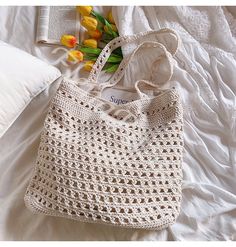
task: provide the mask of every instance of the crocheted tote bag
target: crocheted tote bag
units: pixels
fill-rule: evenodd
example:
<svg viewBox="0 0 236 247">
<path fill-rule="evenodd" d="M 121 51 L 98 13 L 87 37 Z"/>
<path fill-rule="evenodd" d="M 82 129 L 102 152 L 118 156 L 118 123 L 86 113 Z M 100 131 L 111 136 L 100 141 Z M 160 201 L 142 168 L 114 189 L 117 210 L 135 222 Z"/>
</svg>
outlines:
<svg viewBox="0 0 236 247">
<path fill-rule="evenodd" d="M 159 85 L 170 80 L 173 71 L 172 56 L 177 50 L 179 40 L 177 34 L 169 29 L 162 29 L 158 31 L 150 31 L 130 36 L 117 37 L 105 46 L 93 68 L 88 79 L 77 82 L 64 78 L 56 94 L 51 103 L 45 122 L 37 157 L 36 165 L 24 198 L 26 206 L 35 213 L 41 213 L 47 215 L 64 217 L 85 222 L 108 224 L 123 227 L 150 229 L 162 229 L 175 222 L 180 210 L 182 177 L 182 152 L 183 148 L 182 125 L 182 109 L 180 97 L 176 89 L 160 89 Z M 151 67 L 148 77 L 137 81 L 132 84 L 139 98 L 125 104 L 117 105 L 110 102 L 102 97 L 103 90 L 116 85 L 123 78 L 127 66 L 136 53 L 143 49 L 148 49 L 156 56 L 155 65 Z M 112 51 L 118 47 L 131 42 L 136 43 L 136 48 L 122 62 L 112 78 L 104 82 L 99 82 L 98 77 Z M 154 69 L 158 71 L 158 76 L 153 76 Z"/>
</svg>

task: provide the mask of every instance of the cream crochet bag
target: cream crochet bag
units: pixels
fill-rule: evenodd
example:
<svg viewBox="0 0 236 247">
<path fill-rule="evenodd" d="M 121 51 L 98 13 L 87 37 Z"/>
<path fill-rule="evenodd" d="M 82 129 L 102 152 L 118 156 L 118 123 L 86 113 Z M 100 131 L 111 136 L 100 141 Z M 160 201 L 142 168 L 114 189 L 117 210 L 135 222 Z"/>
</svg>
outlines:
<svg viewBox="0 0 236 247">
<path fill-rule="evenodd" d="M 176 51 L 178 46 L 178 37 L 172 30 L 164 29 L 157 31 L 150 31 L 132 36 L 118 37 L 106 45 L 94 66 L 88 79 L 76 82 L 64 79 L 51 103 L 42 134 L 35 168 L 25 196 L 25 205 L 35 213 L 42 213 L 48 215 L 65 217 L 81 221 L 109 224 L 122 227 L 153 229 L 162 229 L 175 222 L 180 210 L 181 196 L 182 172 L 181 164 L 182 160 L 183 139 L 182 134 L 182 108 L 180 98 L 175 89 L 160 90 L 159 83 L 164 83 L 170 79 L 173 71 L 172 56 Z M 133 84 L 140 98 L 123 105 L 115 105 L 102 98 L 101 94 L 104 89 L 116 85 L 123 76 L 127 65 L 137 51 L 145 48 L 149 49 L 152 54 L 156 54 L 155 68 L 161 76 L 153 79 L 153 74 L 150 69 L 150 80 L 141 79 Z M 119 46 L 136 41 L 141 42 L 128 58 L 123 60 L 114 76 L 107 82 L 98 82 L 98 76 L 112 51 Z"/>
</svg>

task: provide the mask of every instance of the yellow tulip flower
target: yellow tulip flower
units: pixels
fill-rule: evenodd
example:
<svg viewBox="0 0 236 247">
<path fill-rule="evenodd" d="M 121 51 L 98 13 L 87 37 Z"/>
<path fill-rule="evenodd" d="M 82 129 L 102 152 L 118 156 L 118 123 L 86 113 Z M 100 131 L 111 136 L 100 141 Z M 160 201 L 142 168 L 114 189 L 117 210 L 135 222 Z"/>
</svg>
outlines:
<svg viewBox="0 0 236 247">
<path fill-rule="evenodd" d="M 85 70 L 90 72 L 95 62 L 93 61 L 87 61 L 84 65 L 83 67 Z"/>
<path fill-rule="evenodd" d="M 77 40 L 75 36 L 71 35 L 62 35 L 61 40 L 60 39 L 61 44 L 67 47 L 72 48 L 76 46 Z"/>
<path fill-rule="evenodd" d="M 102 35 L 102 34 L 103 33 L 98 30 L 93 30 L 95 31 L 89 30 L 91 31 L 88 31 L 89 36 L 92 38 L 96 39 L 100 39 Z"/>
<path fill-rule="evenodd" d="M 92 10 L 93 10 L 92 6 L 76 6 L 76 10 L 83 16 L 89 16 L 90 15 Z"/>
<path fill-rule="evenodd" d="M 113 17 L 112 12 L 111 10 L 108 14 L 108 19 L 109 23 L 115 24 L 114 18 Z"/>
<path fill-rule="evenodd" d="M 83 44 L 86 46 L 93 48 L 97 48 L 97 40 L 95 39 L 88 39 L 84 40 Z"/>
<path fill-rule="evenodd" d="M 86 16 L 84 16 L 81 22 L 81 25 L 87 29 L 87 30 L 91 31 L 95 31 L 97 29 L 98 21 L 94 18 Z"/>
<path fill-rule="evenodd" d="M 81 51 L 77 50 L 72 50 L 68 52 L 68 54 L 67 61 L 72 62 L 79 62 L 83 61 L 83 53 Z"/>
</svg>

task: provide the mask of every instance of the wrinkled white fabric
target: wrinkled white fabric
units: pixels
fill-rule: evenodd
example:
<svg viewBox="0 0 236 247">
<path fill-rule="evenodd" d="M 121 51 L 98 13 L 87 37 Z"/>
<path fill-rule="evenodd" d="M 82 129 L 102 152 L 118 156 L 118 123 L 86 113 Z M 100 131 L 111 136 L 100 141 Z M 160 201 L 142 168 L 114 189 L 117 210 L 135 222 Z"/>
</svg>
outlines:
<svg viewBox="0 0 236 247">
<path fill-rule="evenodd" d="M 127 11 L 124 6 L 114 9 L 116 19 L 121 34 L 135 33 L 147 29 L 154 29 L 166 27 L 173 28 L 180 36 L 182 40 L 182 45 L 176 55 L 176 64 L 172 83 L 178 87 L 183 98 L 185 108 L 184 121 L 184 129 L 185 149 L 183 170 L 184 178 L 182 210 L 176 224 L 163 231 L 170 232 L 175 240 L 211 240 L 236 239 L 236 182 L 235 178 L 236 172 L 236 100 L 236 40 L 233 36 L 235 28 L 234 19 L 227 10 L 219 7 L 142 7 L 130 7 Z M 129 48 L 125 47 L 124 52 L 129 53 Z M 122 13 L 123 18 L 119 18 L 119 13 Z"/>
<path fill-rule="evenodd" d="M 165 86 L 175 85 L 180 91 L 185 109 L 184 118 L 184 137 L 185 145 L 183 169 L 184 175 L 182 210 L 179 217 L 174 225 L 162 231 L 149 231 L 125 229 L 78 222 L 55 217 L 35 215 L 25 208 L 23 198 L 36 157 L 36 152 L 39 142 L 39 136 L 48 105 L 49 98 L 56 90 L 46 91 L 36 99 L 32 103 L 3 137 L 0 142 L 0 239 L 15 240 L 142 240 L 236 240 L 236 109 L 236 65 L 235 58 L 236 54 L 235 27 L 235 18 L 227 10 L 220 7 L 113 7 L 113 12 L 121 35 L 126 34 L 131 34 L 146 30 L 167 27 L 173 28 L 181 36 L 182 44 L 175 58 L 176 62 L 172 82 Z M 2 7 L 0 11 L 0 38 L 48 61 L 56 60 L 58 54 L 51 54 L 52 48 L 36 46 L 33 42 L 35 30 L 35 7 Z M 123 50 L 125 54 L 129 53 L 133 47 L 126 46 Z M 21 33 L 27 30 L 27 40 Z M 61 63 L 56 67 L 62 67 Z"/>
</svg>

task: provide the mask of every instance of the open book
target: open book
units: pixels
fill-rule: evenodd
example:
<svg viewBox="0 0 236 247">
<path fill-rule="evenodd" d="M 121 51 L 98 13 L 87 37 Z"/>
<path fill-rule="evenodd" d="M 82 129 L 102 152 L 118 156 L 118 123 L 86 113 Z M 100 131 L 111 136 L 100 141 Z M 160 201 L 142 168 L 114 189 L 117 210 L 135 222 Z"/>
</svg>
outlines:
<svg viewBox="0 0 236 247">
<path fill-rule="evenodd" d="M 37 27 L 36 42 L 40 43 L 53 44 L 60 44 L 60 39 L 63 34 L 70 34 L 75 36 L 79 39 L 80 21 L 80 15 L 76 10 L 75 6 L 40 6 L 38 10 L 38 22 Z"/>
</svg>

